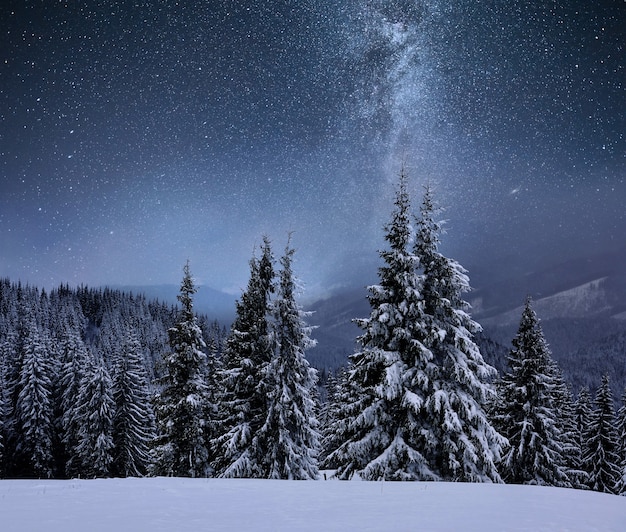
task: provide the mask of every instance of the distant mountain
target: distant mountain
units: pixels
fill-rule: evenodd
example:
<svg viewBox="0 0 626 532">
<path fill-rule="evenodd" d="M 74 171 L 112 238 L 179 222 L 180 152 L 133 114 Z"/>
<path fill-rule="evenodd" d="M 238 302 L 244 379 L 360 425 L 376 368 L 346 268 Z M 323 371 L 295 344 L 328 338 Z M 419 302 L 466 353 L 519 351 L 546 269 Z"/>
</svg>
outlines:
<svg viewBox="0 0 626 532">
<path fill-rule="evenodd" d="M 508 311 L 520 308 L 526 297 L 530 295 L 536 302 L 604 279 L 602 286 L 608 299 L 608 304 L 616 308 L 621 304 L 616 298 L 626 293 L 626 246 L 609 253 L 596 254 L 574 259 L 556 264 L 551 264 L 540 270 L 508 277 L 500 273 L 496 281 L 492 280 L 495 276 L 484 276 L 479 272 L 469 272 L 474 290 L 469 296 L 469 300 L 472 305 L 474 316 L 481 319 L 500 316 Z M 556 317 L 555 313 L 572 311 L 566 307 L 556 304 L 555 311 L 551 311 L 551 317 Z M 571 301 L 573 296 L 582 301 L 587 297 L 583 294 L 569 294 L 564 298 Z M 581 305 L 579 315 L 588 316 Z M 588 286 L 589 294 L 597 287 Z M 595 306 L 591 311 L 595 314 L 599 309 Z M 626 305 L 621 309 L 626 310 Z"/>
</svg>

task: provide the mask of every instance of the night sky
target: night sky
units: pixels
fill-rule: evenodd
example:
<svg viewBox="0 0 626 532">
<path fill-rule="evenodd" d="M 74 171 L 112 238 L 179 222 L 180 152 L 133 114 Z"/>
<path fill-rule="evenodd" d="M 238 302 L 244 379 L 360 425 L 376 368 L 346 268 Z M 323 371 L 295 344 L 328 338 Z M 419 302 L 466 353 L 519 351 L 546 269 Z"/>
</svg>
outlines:
<svg viewBox="0 0 626 532">
<path fill-rule="evenodd" d="M 339 1 L 82 1 L 24 0 L 3 3 L 0 31 L 0 276 L 45 287 L 61 283 L 97 285 L 179 284 L 186 259 L 199 283 L 235 293 L 247 284 L 249 258 L 265 233 L 271 237 L 277 257 L 282 252 L 290 230 L 297 251 L 295 269 L 310 296 L 341 286 L 374 283 L 384 229 L 392 208 L 393 186 L 403 161 L 411 177 L 414 203 L 417 209 L 423 184 L 431 183 L 448 222 L 442 250 L 476 274 L 532 271 L 566 259 L 622 246 L 626 243 L 625 54 L 626 3 L 622 1 Z"/>
</svg>

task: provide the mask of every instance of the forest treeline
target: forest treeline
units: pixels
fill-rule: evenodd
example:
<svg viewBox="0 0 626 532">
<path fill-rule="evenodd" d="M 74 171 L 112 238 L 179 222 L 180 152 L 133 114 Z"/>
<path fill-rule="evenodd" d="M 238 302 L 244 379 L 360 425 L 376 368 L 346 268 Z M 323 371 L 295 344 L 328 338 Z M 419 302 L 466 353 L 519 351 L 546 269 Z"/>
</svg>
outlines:
<svg viewBox="0 0 626 532">
<path fill-rule="evenodd" d="M 476 341 L 481 329 L 469 313 L 464 297 L 470 283 L 462 265 L 438 252 L 442 229 L 432 192 L 427 186 L 417 216 L 412 210 L 404 171 L 397 185 L 393 212 L 387 225 L 378 284 L 368 288 L 370 317 L 355 319 L 362 332 L 346 368 L 328 377 L 324 394 L 320 394 L 318 372 L 307 362 L 306 351 L 314 345 L 306 314 L 297 302 L 291 241 L 277 262 L 267 237 L 250 261 L 250 279 L 236 306 L 236 317 L 229 331 L 193 311 L 195 287 L 189 264 L 185 265 L 177 307 L 114 290 L 61 287 L 50 292 L 0 279 L 0 477 L 75 478 L 158 475 L 163 476 L 317 479 L 325 469 L 340 478 L 526 483 L 626 493 L 626 398 L 616 413 L 608 376 L 593 397 L 586 387 L 575 398 L 550 352 L 530 299 L 526 303 L 513 345 L 500 373 L 487 361 Z"/>
</svg>

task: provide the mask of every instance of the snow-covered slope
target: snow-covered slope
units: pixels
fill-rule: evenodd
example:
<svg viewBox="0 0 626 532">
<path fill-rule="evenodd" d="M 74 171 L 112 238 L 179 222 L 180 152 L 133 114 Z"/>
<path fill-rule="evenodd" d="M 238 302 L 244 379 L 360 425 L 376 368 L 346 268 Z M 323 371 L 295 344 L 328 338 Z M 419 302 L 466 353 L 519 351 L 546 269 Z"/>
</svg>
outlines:
<svg viewBox="0 0 626 532">
<path fill-rule="evenodd" d="M 626 528 L 626 497 L 567 489 L 480 484 L 308 481 L 237 480 L 150 478 L 53 481 L 31 480 L 0 480 L 0 529 L 9 532 L 32 531 L 60 532 L 77 531 L 151 531 L 350 531 L 425 531 L 429 530 L 464 531 L 551 531 L 555 530 L 621 532 Z"/>
<path fill-rule="evenodd" d="M 588 318 L 611 313 L 611 295 L 608 291 L 609 285 L 606 278 L 601 278 L 533 301 L 533 307 L 542 320 L 561 318 Z M 523 303 L 519 306 L 512 310 L 490 318 L 484 318 L 481 323 L 487 327 L 495 325 L 500 326 L 505 326 L 518 323 L 523 309 Z"/>
</svg>

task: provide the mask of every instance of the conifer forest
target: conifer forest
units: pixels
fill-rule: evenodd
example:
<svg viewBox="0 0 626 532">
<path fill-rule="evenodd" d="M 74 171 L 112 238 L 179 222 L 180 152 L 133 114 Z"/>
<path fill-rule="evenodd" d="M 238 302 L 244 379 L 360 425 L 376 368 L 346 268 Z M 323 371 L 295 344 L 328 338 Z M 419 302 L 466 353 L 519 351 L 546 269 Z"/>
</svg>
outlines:
<svg viewBox="0 0 626 532">
<path fill-rule="evenodd" d="M 249 281 L 236 303 L 236 317 L 229 327 L 193 310 L 196 287 L 189 262 L 183 266 L 177 306 L 114 289 L 61 286 L 50 291 L 0 279 L 0 478 L 82 478 L 160 476 L 314 480 L 331 474 L 340 479 L 487 482 L 544 485 L 626 494 L 626 390 L 619 400 L 607 374 L 597 390 L 573 388 L 552 356 L 531 298 L 527 299 L 506 359 L 488 363 L 476 337 L 483 329 L 472 317 L 465 295 L 470 289 L 468 273 L 458 262 L 440 253 L 441 214 L 431 189 L 426 186 L 418 204 L 410 195 L 404 170 L 395 186 L 395 203 L 385 228 L 377 284 L 366 289 L 370 315 L 353 317 L 361 332 L 342 369 L 322 374 L 307 361 L 307 351 L 315 346 L 315 331 L 297 298 L 299 284 L 294 275 L 291 235 L 278 257 L 268 236 L 251 257 Z"/>
</svg>

